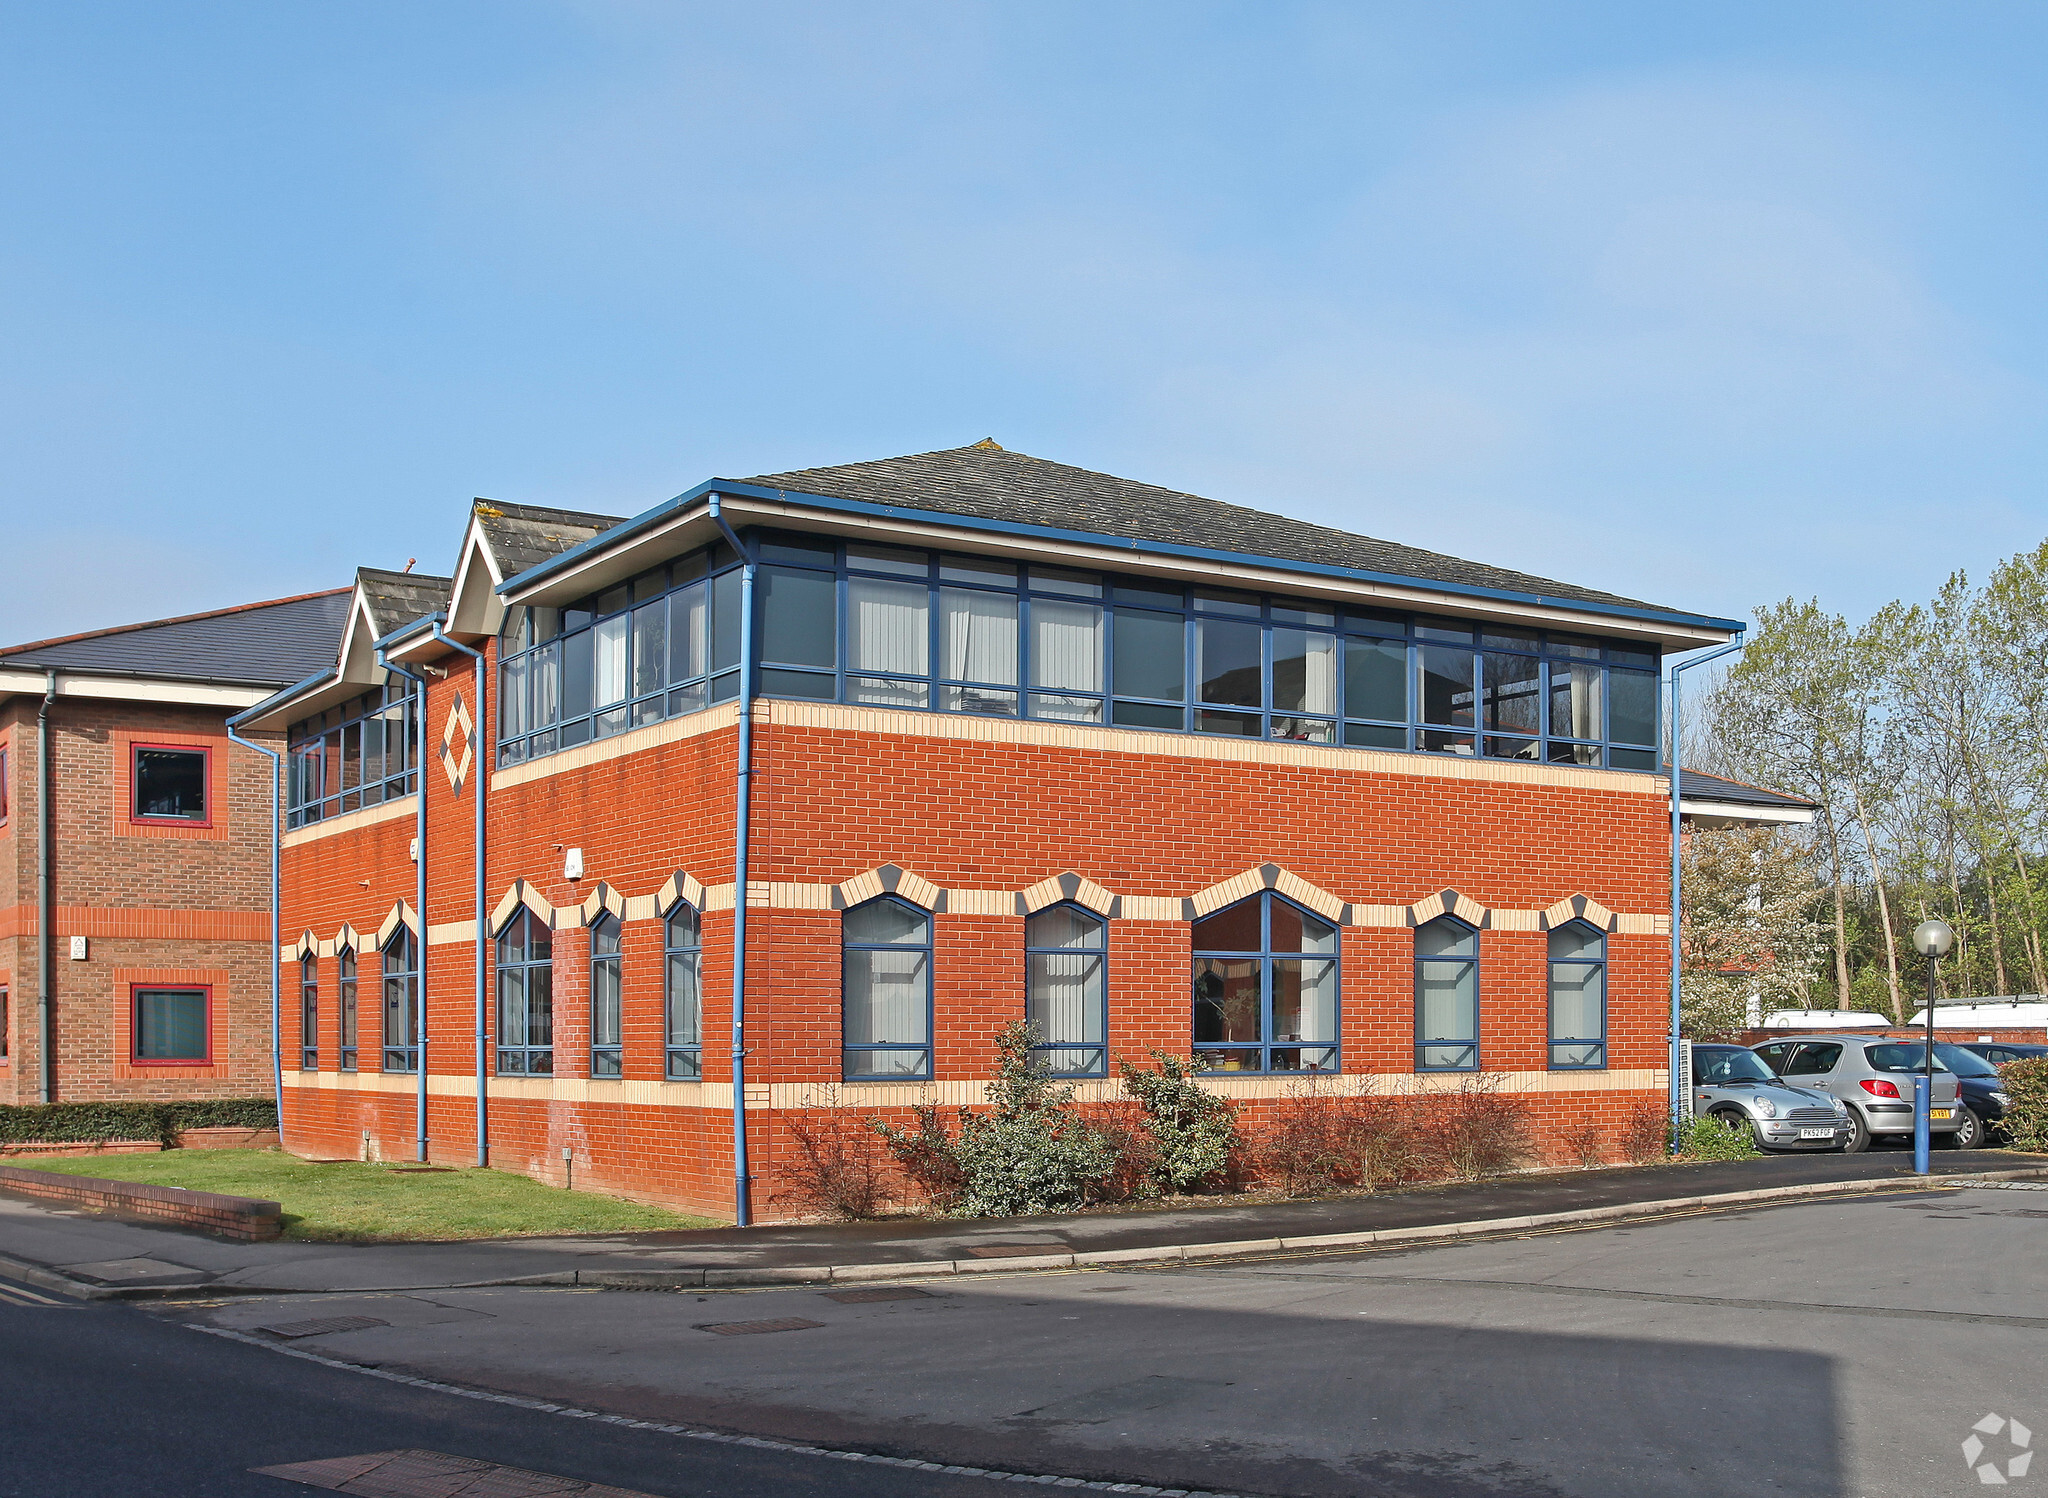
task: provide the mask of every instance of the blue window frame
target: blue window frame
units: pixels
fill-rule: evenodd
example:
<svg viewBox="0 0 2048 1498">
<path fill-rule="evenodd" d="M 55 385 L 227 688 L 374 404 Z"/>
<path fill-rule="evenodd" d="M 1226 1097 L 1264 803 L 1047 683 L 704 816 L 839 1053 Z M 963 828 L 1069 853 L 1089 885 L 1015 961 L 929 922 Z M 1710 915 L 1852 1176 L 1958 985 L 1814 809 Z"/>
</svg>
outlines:
<svg viewBox="0 0 2048 1498">
<path fill-rule="evenodd" d="M 1478 931 L 1448 914 L 1420 926 L 1415 933 L 1415 1021 L 1416 1067 L 1418 1071 L 1477 1071 L 1480 1065 L 1479 1029 L 1480 979 Z"/>
<path fill-rule="evenodd" d="M 1552 1070 L 1604 1069 L 1606 1065 L 1606 959 L 1604 934 L 1584 921 L 1573 921 L 1548 932 L 1549 998 L 1549 1064 Z"/>
<path fill-rule="evenodd" d="M 417 786 L 417 727 L 412 710 L 412 681 L 393 676 L 386 685 L 290 726 L 287 736 L 287 828 L 296 828 L 413 793 Z"/>
<path fill-rule="evenodd" d="M 382 1018 L 383 1026 L 382 1071 L 408 1074 L 417 1070 L 419 1063 L 420 998 L 419 945 L 412 929 L 402 924 L 382 949 Z"/>
<path fill-rule="evenodd" d="M 338 1033 L 337 1068 L 343 1071 L 358 1070 L 358 967 L 356 953 L 352 947 L 344 947 L 337 953 L 337 987 Z"/>
<path fill-rule="evenodd" d="M 701 966 L 701 932 L 698 912 L 685 901 L 672 908 L 664 923 L 666 1078 L 676 1081 L 699 1081 L 702 1077 L 701 1031 L 702 1019 Z"/>
<path fill-rule="evenodd" d="M 498 935 L 496 946 L 497 970 L 497 1072 L 501 1075 L 552 1075 L 552 936 L 548 925 L 522 906 Z"/>
<path fill-rule="evenodd" d="M 1340 980 L 1338 927 L 1269 891 L 1218 911 L 1193 923 L 1193 1035 L 1195 1054 L 1210 1069 L 1228 1072 L 1338 1071 L 1339 1067 Z"/>
<path fill-rule="evenodd" d="M 759 555 L 759 692 L 768 696 L 1170 731 L 1643 770 L 1657 768 L 1658 655 L 1635 644 L 1209 588 L 1188 590 L 1152 581 L 979 557 L 754 530 L 745 539 Z M 547 753 L 738 696 L 739 558 L 722 543 L 563 609 L 510 608 L 500 642 L 500 763 Z"/>
<path fill-rule="evenodd" d="M 590 929 L 590 1077 L 595 1078 L 618 1078 L 622 1076 L 622 1005 L 623 965 L 620 921 L 608 914 Z"/>
<path fill-rule="evenodd" d="M 881 897 L 846 911 L 842 918 L 843 968 L 842 996 L 843 1076 L 848 1081 L 927 1080 L 932 1077 L 932 944 L 930 916 L 925 911 L 892 897 Z"/>
<path fill-rule="evenodd" d="M 1107 1076 L 1107 922 L 1093 912 L 1064 902 L 1028 916 L 1025 925 L 1026 1021 L 1036 1029 L 1035 1055 L 1054 1075 L 1076 1077 Z"/>
<path fill-rule="evenodd" d="M 306 955 L 300 963 L 301 1027 L 301 1071 L 318 1069 L 318 996 L 317 959 Z"/>
</svg>

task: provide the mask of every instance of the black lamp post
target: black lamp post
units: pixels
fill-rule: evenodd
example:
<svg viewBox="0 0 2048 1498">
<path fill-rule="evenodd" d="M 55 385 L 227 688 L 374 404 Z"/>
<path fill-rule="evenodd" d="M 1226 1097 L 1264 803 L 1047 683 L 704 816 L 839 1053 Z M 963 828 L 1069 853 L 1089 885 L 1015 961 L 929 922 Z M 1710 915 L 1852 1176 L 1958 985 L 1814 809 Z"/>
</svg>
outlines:
<svg viewBox="0 0 2048 1498">
<path fill-rule="evenodd" d="M 1927 991 L 1924 1015 L 1925 1052 L 1922 1073 L 1914 1078 L 1914 1141 L 1916 1174 L 1929 1174 L 1930 1117 L 1932 1082 L 1934 1067 L 1936 973 L 1939 960 L 1950 951 L 1954 935 L 1952 928 L 1944 921 L 1935 918 L 1923 921 L 1914 928 L 1911 937 L 1914 949 L 1927 958 Z"/>
</svg>

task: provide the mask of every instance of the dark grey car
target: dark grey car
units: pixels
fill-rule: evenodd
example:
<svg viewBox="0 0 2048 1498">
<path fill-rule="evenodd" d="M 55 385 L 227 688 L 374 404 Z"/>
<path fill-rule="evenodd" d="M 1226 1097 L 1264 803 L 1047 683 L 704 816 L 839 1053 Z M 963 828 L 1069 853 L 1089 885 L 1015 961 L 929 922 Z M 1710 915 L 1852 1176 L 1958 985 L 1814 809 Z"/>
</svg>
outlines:
<svg viewBox="0 0 2048 1498">
<path fill-rule="evenodd" d="M 1924 1069 L 1923 1043 L 1867 1035 L 1822 1034 L 1766 1043 L 1753 1049 L 1786 1082 L 1828 1094 L 1846 1104 L 1854 1132 L 1844 1147 L 1849 1153 L 1866 1150 L 1874 1137 L 1910 1136 L 1913 1129 L 1912 1076 Z M 1931 1082 L 1930 1133 L 1934 1146 L 1953 1149 L 1964 1126 L 1957 1079 L 1937 1057 Z"/>
</svg>

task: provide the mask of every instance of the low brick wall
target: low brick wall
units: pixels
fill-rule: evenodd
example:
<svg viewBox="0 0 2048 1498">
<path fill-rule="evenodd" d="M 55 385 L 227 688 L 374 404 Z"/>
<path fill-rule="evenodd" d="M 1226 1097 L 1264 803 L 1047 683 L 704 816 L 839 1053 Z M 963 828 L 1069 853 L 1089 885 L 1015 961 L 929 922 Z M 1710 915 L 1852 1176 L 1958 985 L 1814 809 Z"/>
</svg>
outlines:
<svg viewBox="0 0 2048 1498">
<path fill-rule="evenodd" d="M 134 1154 L 160 1152 L 163 1147 L 157 1140 L 105 1140 L 100 1141 L 48 1142 L 26 1142 L 0 1146 L 0 1156 L 64 1156 L 114 1154 Z"/>
<path fill-rule="evenodd" d="M 183 1227 L 238 1241 L 262 1241 L 281 1235 L 281 1207 L 275 1202 L 147 1184 L 98 1179 L 0 1164 L 0 1189 L 94 1210 L 104 1210 L 165 1225 Z"/>
<path fill-rule="evenodd" d="M 267 1149 L 279 1146 L 280 1138 L 278 1130 L 237 1127 L 207 1127 L 182 1130 L 177 1136 L 178 1147 L 185 1149 Z"/>
</svg>

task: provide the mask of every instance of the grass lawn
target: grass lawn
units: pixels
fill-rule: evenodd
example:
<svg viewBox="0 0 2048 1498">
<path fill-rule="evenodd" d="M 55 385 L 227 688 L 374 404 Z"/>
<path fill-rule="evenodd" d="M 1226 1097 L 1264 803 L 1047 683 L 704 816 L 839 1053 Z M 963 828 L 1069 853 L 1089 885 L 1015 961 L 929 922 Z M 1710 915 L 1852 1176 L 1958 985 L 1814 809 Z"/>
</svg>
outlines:
<svg viewBox="0 0 2048 1498">
<path fill-rule="evenodd" d="M 159 1154 L 80 1156 L 10 1160 L 30 1168 L 279 1201 L 285 1239 L 325 1241 L 437 1240 L 717 1226 L 714 1221 L 591 1193 L 563 1191 L 514 1173 L 472 1168 L 410 1174 L 402 1164 L 313 1163 L 277 1150 L 170 1150 Z"/>
</svg>

